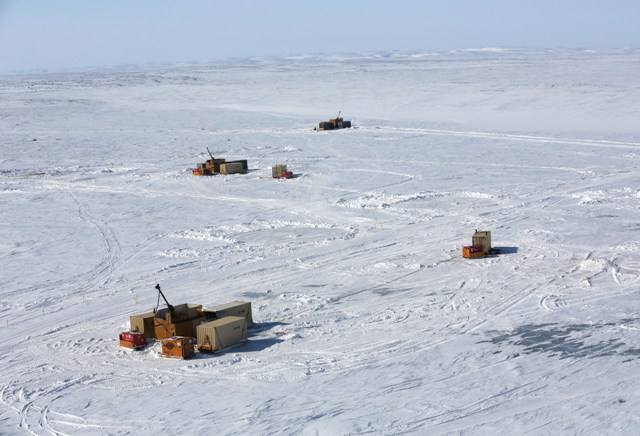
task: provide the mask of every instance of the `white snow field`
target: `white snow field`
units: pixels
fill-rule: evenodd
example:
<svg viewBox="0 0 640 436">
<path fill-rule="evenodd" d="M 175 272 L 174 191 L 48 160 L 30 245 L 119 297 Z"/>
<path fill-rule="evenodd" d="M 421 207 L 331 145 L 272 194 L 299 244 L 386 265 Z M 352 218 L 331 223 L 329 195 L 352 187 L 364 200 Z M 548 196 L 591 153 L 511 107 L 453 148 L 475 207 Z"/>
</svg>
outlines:
<svg viewBox="0 0 640 436">
<path fill-rule="evenodd" d="M 0 85 L 0 434 L 289 434 L 294 435 L 417 434 L 639 434 L 640 425 L 640 51 L 491 50 L 428 53 L 245 59 L 208 64 L 1 76 Z M 162 358 L 158 342 L 139 352 L 119 347 L 118 333 L 128 329 L 129 315 L 151 311 L 157 304 L 156 282 L 171 302 L 216 305 L 238 299 L 252 301 L 255 325 L 246 344 L 187 360 Z M 249 160 L 248 174 L 192 177 L 191 169 L 208 158 L 207 146 L 216 157 Z M 501 254 L 471 261 L 460 256 L 475 230 L 489 230 Z M 337 116 L 338 110 L 355 128 L 328 132 L 312 131 L 319 122 Z M 287 180 L 271 179 L 271 165 L 287 164 L 297 177 Z"/>
</svg>

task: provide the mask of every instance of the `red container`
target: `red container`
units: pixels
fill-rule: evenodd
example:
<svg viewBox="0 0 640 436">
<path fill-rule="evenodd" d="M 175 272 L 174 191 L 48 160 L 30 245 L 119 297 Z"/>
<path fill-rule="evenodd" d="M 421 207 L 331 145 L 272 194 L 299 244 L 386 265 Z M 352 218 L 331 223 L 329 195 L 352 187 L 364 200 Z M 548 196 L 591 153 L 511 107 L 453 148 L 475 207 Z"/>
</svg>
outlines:
<svg viewBox="0 0 640 436">
<path fill-rule="evenodd" d="M 123 332 L 119 334 L 120 345 L 127 348 L 138 349 L 143 347 L 147 345 L 147 340 L 144 333 L 134 332 Z"/>
</svg>

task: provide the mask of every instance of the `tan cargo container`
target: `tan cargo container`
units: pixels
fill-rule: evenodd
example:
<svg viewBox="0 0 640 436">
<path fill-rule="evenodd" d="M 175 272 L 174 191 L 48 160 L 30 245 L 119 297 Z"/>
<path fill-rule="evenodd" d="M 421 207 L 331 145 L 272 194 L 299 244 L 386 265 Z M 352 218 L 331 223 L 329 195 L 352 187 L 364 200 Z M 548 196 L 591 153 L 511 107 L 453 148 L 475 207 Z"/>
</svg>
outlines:
<svg viewBox="0 0 640 436">
<path fill-rule="evenodd" d="M 154 338 L 154 322 L 155 314 L 152 312 L 143 314 L 135 315 L 130 316 L 130 331 L 133 332 L 144 333 L 146 338 Z"/>
<path fill-rule="evenodd" d="M 220 164 L 220 174 L 231 174 L 242 173 L 244 170 L 243 164 L 240 162 L 226 162 L 228 163 Z"/>
<path fill-rule="evenodd" d="M 246 301 L 234 301 L 232 302 L 208 308 L 203 308 L 202 311 L 206 318 L 220 319 L 229 316 L 239 316 L 244 317 L 247 321 L 247 326 L 252 326 L 253 324 L 251 303 Z"/>
<path fill-rule="evenodd" d="M 173 306 L 174 308 L 174 313 L 172 316 L 173 320 L 179 322 L 187 320 L 196 318 L 201 315 L 202 305 L 186 303 Z M 166 315 L 171 313 L 168 308 L 163 308 L 158 310 L 155 314 L 156 317 L 166 319 Z"/>
<path fill-rule="evenodd" d="M 194 345 L 195 341 L 194 338 L 190 337 L 174 336 L 162 340 L 162 355 L 165 357 L 169 357 L 186 359 L 192 357 L 195 353 Z"/>
<path fill-rule="evenodd" d="M 472 246 L 482 246 L 485 256 L 491 253 L 492 246 L 491 245 L 491 231 L 477 231 L 477 229 L 472 237 Z"/>
<path fill-rule="evenodd" d="M 195 337 L 196 328 L 204 319 L 201 305 L 187 304 L 175 305 L 173 314 L 166 308 L 157 311 L 154 320 L 154 332 L 155 338 L 159 340 L 174 336 L 184 336 Z"/>
<path fill-rule="evenodd" d="M 287 165 L 286 165 L 279 164 L 272 167 L 272 177 L 278 179 L 288 179 L 293 178 L 293 173 L 287 169 Z"/>
<path fill-rule="evenodd" d="M 156 318 L 155 319 L 154 331 L 155 335 L 158 340 L 174 336 L 188 336 L 195 337 L 197 326 L 205 319 L 201 317 L 197 319 L 180 322 L 173 322 Z"/>
<path fill-rule="evenodd" d="M 248 161 L 246 160 L 236 160 L 232 161 L 228 161 L 225 163 L 238 163 L 242 164 L 243 172 L 249 171 L 248 170 Z"/>
<path fill-rule="evenodd" d="M 217 159 L 211 159 L 206 162 L 206 164 L 207 168 L 214 172 L 220 172 L 220 168 L 221 164 L 225 163 L 225 159 L 224 158 L 221 158 Z"/>
<path fill-rule="evenodd" d="M 197 347 L 199 351 L 206 351 L 213 352 L 234 345 L 241 343 L 247 340 L 247 323 L 245 317 L 231 316 L 201 324 L 197 328 Z"/>
<path fill-rule="evenodd" d="M 279 164 L 272 167 L 272 177 L 275 178 L 281 178 L 283 172 L 287 173 L 287 165 Z"/>
</svg>

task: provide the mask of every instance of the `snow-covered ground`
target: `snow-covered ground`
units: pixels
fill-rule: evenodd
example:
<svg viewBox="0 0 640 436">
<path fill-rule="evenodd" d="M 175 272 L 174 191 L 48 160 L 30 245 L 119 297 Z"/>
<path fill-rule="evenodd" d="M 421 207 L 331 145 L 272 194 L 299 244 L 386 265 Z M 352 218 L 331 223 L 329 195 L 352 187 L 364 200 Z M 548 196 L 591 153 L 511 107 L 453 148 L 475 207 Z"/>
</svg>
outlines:
<svg viewBox="0 0 640 436">
<path fill-rule="evenodd" d="M 214 64 L 1 77 L 0 99 L 0 433 L 69 434 L 433 434 L 636 434 L 640 429 L 640 123 L 640 52 L 461 50 L 455 52 L 240 60 Z M 150 311 L 157 303 L 156 283 L 160 283 L 171 303 L 219 304 L 238 299 L 252 301 L 255 327 L 245 345 L 185 361 L 161 358 L 158 344 L 137 352 L 118 347 L 118 333 L 128 328 L 129 315 Z M 190 169 L 208 158 L 207 146 L 216 157 L 248 160 L 250 171 L 242 175 L 193 177 Z M 476 260 L 462 259 L 461 246 L 470 244 L 474 229 L 489 230 L 502 255 Z M 317 122 L 334 117 L 340 109 L 355 129 L 314 133 Z M 289 180 L 271 179 L 271 165 L 285 163 L 297 176 Z"/>
</svg>

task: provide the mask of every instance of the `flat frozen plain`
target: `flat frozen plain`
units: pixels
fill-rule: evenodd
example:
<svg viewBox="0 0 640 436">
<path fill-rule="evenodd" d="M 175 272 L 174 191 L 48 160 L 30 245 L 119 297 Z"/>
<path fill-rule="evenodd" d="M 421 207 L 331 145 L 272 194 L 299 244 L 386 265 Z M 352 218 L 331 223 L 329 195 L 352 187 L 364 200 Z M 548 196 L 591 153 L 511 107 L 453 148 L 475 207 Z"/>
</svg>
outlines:
<svg viewBox="0 0 640 436">
<path fill-rule="evenodd" d="M 0 88 L 0 434 L 44 434 L 320 434 L 636 434 L 640 429 L 640 275 L 640 51 L 461 50 L 453 52 L 251 59 L 205 64 L 3 76 Z M 118 346 L 118 333 L 128 328 L 129 315 L 150 311 L 157 303 L 156 283 L 160 283 L 171 303 L 221 304 L 236 299 L 252 301 L 255 327 L 245 345 L 184 361 L 161 358 L 158 343 L 136 353 Z M 241 175 L 193 177 L 190 169 L 207 159 L 206 147 L 217 157 L 249 160 L 249 173 Z M 501 255 L 470 261 L 460 257 L 475 229 L 490 230 Z M 331 132 L 313 132 L 318 122 L 335 116 L 340 109 L 356 128 Z M 271 165 L 285 163 L 297 176 L 289 180 L 271 179 Z"/>
</svg>

